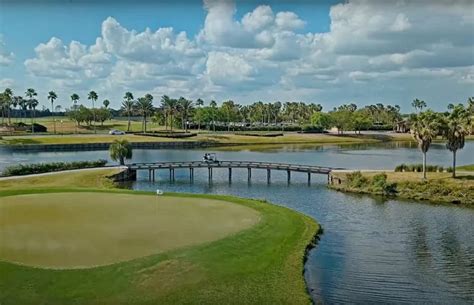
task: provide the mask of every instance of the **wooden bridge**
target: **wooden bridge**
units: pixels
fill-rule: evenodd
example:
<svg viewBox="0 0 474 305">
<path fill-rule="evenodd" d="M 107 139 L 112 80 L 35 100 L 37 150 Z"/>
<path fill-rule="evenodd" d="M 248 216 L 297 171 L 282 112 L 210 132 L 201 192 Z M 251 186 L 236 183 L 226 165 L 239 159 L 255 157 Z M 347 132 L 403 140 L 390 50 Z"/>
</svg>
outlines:
<svg viewBox="0 0 474 305">
<path fill-rule="evenodd" d="M 209 181 L 212 181 L 213 177 L 213 170 L 217 168 L 224 168 L 228 169 L 229 182 L 232 182 L 232 169 L 247 169 L 248 177 L 248 181 L 250 182 L 252 175 L 252 169 L 261 169 L 267 171 L 267 182 L 271 183 L 271 170 L 286 171 L 288 183 L 291 181 L 291 172 L 298 172 L 307 173 L 308 183 L 311 183 L 311 174 L 321 174 L 328 175 L 328 183 L 330 178 L 330 174 L 332 170 L 341 169 L 341 168 L 324 167 L 318 166 L 280 163 L 268 162 L 240 161 L 217 161 L 213 162 L 199 161 L 188 161 L 184 162 L 167 162 L 145 163 L 134 163 L 127 165 L 131 177 L 136 177 L 136 172 L 140 170 L 148 170 L 149 181 L 155 181 L 155 170 L 169 170 L 170 181 L 175 181 L 175 169 L 189 169 L 189 177 L 192 182 L 194 179 L 194 169 L 199 168 L 207 168 Z"/>
</svg>

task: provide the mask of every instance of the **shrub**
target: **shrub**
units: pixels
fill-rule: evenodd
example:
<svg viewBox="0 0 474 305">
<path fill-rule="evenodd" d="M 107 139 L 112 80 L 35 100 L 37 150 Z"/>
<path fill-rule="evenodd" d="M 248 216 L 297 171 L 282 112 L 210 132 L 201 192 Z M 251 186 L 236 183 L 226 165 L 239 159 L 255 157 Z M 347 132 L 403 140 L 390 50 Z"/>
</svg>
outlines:
<svg viewBox="0 0 474 305">
<path fill-rule="evenodd" d="M 449 167 L 447 169 L 446 167 L 446 171 L 449 173 L 452 173 L 453 171 L 453 167 Z"/>
<path fill-rule="evenodd" d="M 407 165 L 403 163 L 395 167 L 395 172 L 402 172 L 407 171 Z"/>
<path fill-rule="evenodd" d="M 422 172 L 423 170 L 423 165 L 421 164 L 401 164 L 395 167 L 395 172 L 403 172 L 401 171 L 410 172 Z M 427 165 L 426 168 L 427 172 L 441 172 L 445 171 L 443 166 L 433 165 Z"/>
<path fill-rule="evenodd" d="M 368 179 L 362 175 L 360 171 L 355 171 L 357 172 L 349 173 L 347 175 L 347 181 L 349 186 L 357 188 L 364 187 L 368 185 Z"/>
<path fill-rule="evenodd" d="M 102 167 L 108 162 L 105 160 L 97 160 L 95 161 L 86 161 L 64 162 L 41 163 L 35 164 L 21 164 L 7 167 L 3 172 L 1 176 L 9 176 L 24 175 L 35 174 L 67 170 L 87 168 Z"/>
<path fill-rule="evenodd" d="M 385 173 L 381 173 L 376 175 L 372 178 L 371 185 L 372 190 L 376 192 L 381 193 L 385 195 L 392 194 L 396 192 L 396 185 L 393 183 L 388 183 L 387 180 L 387 176 Z"/>
</svg>

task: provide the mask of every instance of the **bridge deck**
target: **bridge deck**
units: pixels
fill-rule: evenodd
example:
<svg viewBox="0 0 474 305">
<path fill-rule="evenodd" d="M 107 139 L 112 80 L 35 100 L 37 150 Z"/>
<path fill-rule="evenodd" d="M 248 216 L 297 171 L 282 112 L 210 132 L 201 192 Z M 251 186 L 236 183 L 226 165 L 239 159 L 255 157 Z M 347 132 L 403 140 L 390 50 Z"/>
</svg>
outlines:
<svg viewBox="0 0 474 305">
<path fill-rule="evenodd" d="M 145 163 L 133 163 L 128 165 L 128 168 L 132 170 L 143 170 L 166 169 L 189 168 L 236 168 L 259 169 L 278 170 L 309 173 L 320 174 L 328 174 L 333 170 L 341 168 L 324 167 L 309 165 L 290 164 L 282 163 L 266 162 L 244 161 L 219 161 L 215 162 L 195 161 L 190 161 L 188 162 L 167 162 Z"/>
</svg>

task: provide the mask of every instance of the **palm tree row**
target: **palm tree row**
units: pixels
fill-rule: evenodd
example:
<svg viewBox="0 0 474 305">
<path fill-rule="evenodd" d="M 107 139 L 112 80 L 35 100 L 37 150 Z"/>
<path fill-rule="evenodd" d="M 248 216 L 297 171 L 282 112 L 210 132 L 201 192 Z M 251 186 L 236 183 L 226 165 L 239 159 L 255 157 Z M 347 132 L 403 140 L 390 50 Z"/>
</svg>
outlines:
<svg viewBox="0 0 474 305">
<path fill-rule="evenodd" d="M 452 176 L 456 178 L 456 154 L 458 150 L 463 148 L 465 143 L 465 137 L 472 132 L 473 124 L 472 117 L 474 114 L 473 99 L 469 98 L 467 107 L 462 104 L 455 105 L 449 104 L 447 112 L 440 114 L 431 110 L 421 111 L 427 104 L 423 101 L 416 99 L 413 106 L 419 110 L 418 114 L 413 114 L 410 118 L 411 127 L 410 127 L 412 135 L 417 142 L 419 148 L 423 155 L 423 179 L 426 179 L 426 156 L 432 142 L 437 136 L 441 135 L 446 141 L 446 148 L 452 152 L 453 156 Z"/>
</svg>

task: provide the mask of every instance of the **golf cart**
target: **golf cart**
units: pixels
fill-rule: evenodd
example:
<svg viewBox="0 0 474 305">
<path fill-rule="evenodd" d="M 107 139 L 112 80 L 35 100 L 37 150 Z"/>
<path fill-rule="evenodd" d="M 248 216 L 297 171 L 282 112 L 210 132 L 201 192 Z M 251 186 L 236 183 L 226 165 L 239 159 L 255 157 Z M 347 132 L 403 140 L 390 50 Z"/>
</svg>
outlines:
<svg viewBox="0 0 474 305">
<path fill-rule="evenodd" d="M 215 153 L 205 153 L 203 157 L 203 161 L 206 162 L 218 162 L 217 158 Z"/>
</svg>

